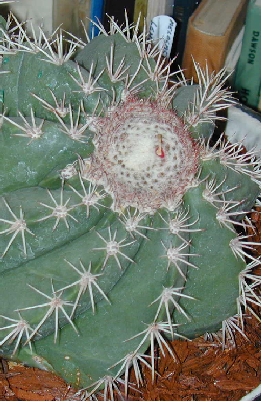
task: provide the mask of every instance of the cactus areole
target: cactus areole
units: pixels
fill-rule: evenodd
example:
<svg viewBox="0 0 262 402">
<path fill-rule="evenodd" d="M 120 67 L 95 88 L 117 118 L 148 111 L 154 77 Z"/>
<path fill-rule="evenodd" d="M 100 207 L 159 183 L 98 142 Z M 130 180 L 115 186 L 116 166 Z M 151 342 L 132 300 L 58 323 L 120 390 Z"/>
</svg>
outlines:
<svg viewBox="0 0 262 402">
<path fill-rule="evenodd" d="M 155 101 L 140 100 L 130 96 L 105 119 L 98 123 L 97 135 L 95 139 L 95 149 L 91 157 L 90 178 L 102 185 L 111 196 L 117 209 L 133 206 L 144 212 L 155 212 L 158 208 L 172 206 L 173 208 L 179 204 L 187 188 L 189 188 L 198 169 L 198 147 L 193 142 L 189 132 L 181 120 L 174 111 L 164 108 Z"/>
<path fill-rule="evenodd" d="M 98 392 L 104 393 L 104 400 L 120 396 L 119 384 L 124 384 L 124 397 L 128 397 L 130 370 L 133 366 L 137 388 L 143 384 L 142 365 L 150 367 L 153 382 L 157 373 L 156 345 L 160 357 L 166 353 L 177 356 L 169 341 L 174 338 L 190 339 L 203 334 L 216 332 L 221 338 L 222 348 L 234 342 L 234 331 L 244 332 L 243 312 L 254 313 L 250 304 L 259 302 L 255 291 L 260 279 L 252 271 L 259 261 L 251 254 L 255 243 L 250 243 L 245 230 L 252 225 L 248 217 L 259 193 L 259 163 L 252 150 L 244 154 L 242 144 L 229 144 L 222 134 L 215 142 L 212 137 L 218 110 L 227 108 L 235 102 L 230 91 L 224 87 L 227 79 L 224 69 L 216 75 L 195 65 L 199 80 L 198 85 L 185 81 L 182 72 L 172 72 L 172 63 L 164 60 L 158 47 L 147 39 L 146 30 L 139 34 L 137 25 L 127 25 L 122 29 L 111 18 L 109 33 L 99 23 L 100 35 L 85 42 L 63 31 L 56 31 L 49 38 L 41 29 L 30 36 L 12 14 L 8 20 L 0 19 L 0 114 L 0 354 L 6 358 L 55 372 L 79 390 L 83 400 Z"/>
</svg>

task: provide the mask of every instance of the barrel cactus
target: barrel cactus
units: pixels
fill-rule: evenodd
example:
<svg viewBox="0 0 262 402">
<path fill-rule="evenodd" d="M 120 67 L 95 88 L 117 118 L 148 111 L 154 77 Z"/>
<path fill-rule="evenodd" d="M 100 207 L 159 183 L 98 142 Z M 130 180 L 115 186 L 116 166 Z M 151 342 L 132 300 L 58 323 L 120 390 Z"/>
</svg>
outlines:
<svg viewBox="0 0 262 402">
<path fill-rule="evenodd" d="M 176 355 L 170 344 L 171 338 L 191 339 L 205 333 L 212 334 L 222 328 L 223 345 L 238 330 L 244 333 L 243 312 L 251 311 L 250 302 L 259 303 L 255 291 L 259 278 L 251 271 L 257 262 L 245 230 L 252 225 L 248 216 L 259 194 L 258 177 L 259 164 L 252 150 L 244 154 L 242 144 L 230 144 L 222 135 L 214 142 L 212 136 L 218 111 L 228 107 L 235 102 L 230 91 L 225 89 L 226 77 L 225 70 L 215 75 L 196 67 L 199 79 L 198 85 L 185 81 L 182 73 L 172 71 L 172 64 L 161 57 L 161 50 L 148 41 L 145 32 L 139 35 L 137 25 L 119 27 L 112 17 L 109 32 L 99 23 L 100 35 L 85 42 L 59 29 L 48 38 L 41 29 L 30 36 L 13 15 L 7 20 L 1 19 L 1 43 L 0 92 L 1 96 L 0 177 L 0 276 L 1 313 L 0 320 L 0 353 L 4 357 L 55 372 L 79 389 L 84 399 L 103 389 L 105 399 L 111 399 L 119 393 L 119 385 L 123 384 L 127 396 L 129 385 L 129 369 L 133 367 L 138 388 L 143 382 L 141 366 L 151 367 L 153 381 L 158 372 L 154 346 L 159 346 L 159 356 L 169 353 L 176 359 Z"/>
</svg>

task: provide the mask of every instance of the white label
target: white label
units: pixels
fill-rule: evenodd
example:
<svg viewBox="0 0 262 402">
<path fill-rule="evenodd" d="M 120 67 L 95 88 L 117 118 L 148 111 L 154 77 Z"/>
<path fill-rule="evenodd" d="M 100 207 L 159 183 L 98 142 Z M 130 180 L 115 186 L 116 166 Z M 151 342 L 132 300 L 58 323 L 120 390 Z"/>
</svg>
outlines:
<svg viewBox="0 0 262 402">
<path fill-rule="evenodd" d="M 164 15 L 154 17 L 151 21 L 150 28 L 150 38 L 154 43 L 158 43 L 159 49 L 164 57 L 169 58 L 170 56 L 173 40 L 174 35 L 177 24 L 173 18 L 165 15 Z"/>
</svg>

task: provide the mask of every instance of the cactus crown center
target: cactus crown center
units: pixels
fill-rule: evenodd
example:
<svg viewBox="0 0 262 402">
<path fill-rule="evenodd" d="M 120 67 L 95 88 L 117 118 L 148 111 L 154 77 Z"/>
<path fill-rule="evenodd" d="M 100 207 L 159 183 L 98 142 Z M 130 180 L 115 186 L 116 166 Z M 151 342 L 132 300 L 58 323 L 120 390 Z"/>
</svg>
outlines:
<svg viewBox="0 0 262 402">
<path fill-rule="evenodd" d="M 95 150 L 92 157 L 89 175 L 91 180 L 95 179 L 98 183 L 103 185 L 112 196 L 114 201 L 113 205 L 116 210 L 130 205 L 146 212 L 153 212 L 158 208 L 167 206 L 172 209 L 179 203 L 184 193 L 191 183 L 198 167 L 198 147 L 193 142 L 181 119 L 173 111 L 163 108 L 157 101 L 142 100 L 130 97 L 112 111 L 108 117 L 99 123 L 95 140 Z"/>
</svg>

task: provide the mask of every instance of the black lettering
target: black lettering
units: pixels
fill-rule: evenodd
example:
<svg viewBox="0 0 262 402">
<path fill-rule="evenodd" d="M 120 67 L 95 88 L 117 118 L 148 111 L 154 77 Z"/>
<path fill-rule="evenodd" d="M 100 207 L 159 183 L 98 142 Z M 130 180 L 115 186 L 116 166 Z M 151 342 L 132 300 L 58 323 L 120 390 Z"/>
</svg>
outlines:
<svg viewBox="0 0 262 402">
<path fill-rule="evenodd" d="M 245 98 L 249 98 L 248 97 L 250 93 L 250 90 L 242 87 L 241 88 L 239 92 L 241 99 Z"/>
<path fill-rule="evenodd" d="M 240 94 L 239 99 L 241 103 L 248 103 L 248 97 L 246 96 L 241 96 Z"/>
</svg>

